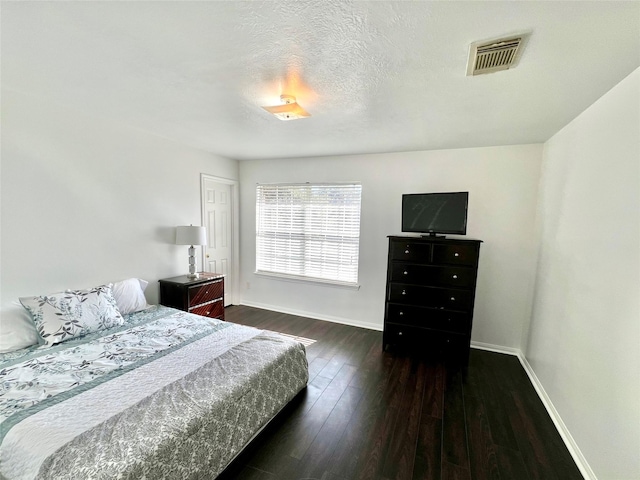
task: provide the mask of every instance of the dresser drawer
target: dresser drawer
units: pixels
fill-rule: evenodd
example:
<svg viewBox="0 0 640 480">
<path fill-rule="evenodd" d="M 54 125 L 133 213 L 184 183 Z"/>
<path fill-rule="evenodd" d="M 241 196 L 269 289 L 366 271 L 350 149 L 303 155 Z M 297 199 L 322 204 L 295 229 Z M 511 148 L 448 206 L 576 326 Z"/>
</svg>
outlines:
<svg viewBox="0 0 640 480">
<path fill-rule="evenodd" d="M 394 262 L 391 267 L 391 281 L 412 284 L 419 284 L 429 286 L 471 287 L 474 283 L 476 270 L 468 267 L 432 266 L 407 263 Z"/>
<path fill-rule="evenodd" d="M 219 300 L 194 307 L 188 309 L 189 313 L 191 313 L 207 317 L 213 318 L 224 319 L 224 307 L 223 300 L 219 298 Z"/>
<path fill-rule="evenodd" d="M 394 303 L 399 303 L 403 304 L 464 311 L 470 311 L 472 303 L 472 292 L 469 290 L 426 287 L 404 284 L 391 283 L 389 286 L 388 301 Z"/>
<path fill-rule="evenodd" d="M 477 266 L 478 251 L 476 246 L 470 245 L 465 245 L 456 244 L 452 245 L 434 245 L 433 250 L 433 264 L 443 264 L 462 265 Z"/>
<path fill-rule="evenodd" d="M 420 307 L 389 303 L 387 307 L 387 311 L 386 322 L 391 323 L 412 326 L 465 334 L 469 334 L 471 327 L 471 317 L 469 314 L 462 312 L 429 308 Z"/>
<path fill-rule="evenodd" d="M 446 332 L 440 332 L 422 329 L 404 325 L 389 324 L 385 325 L 384 340 L 386 344 L 396 345 L 406 347 L 410 347 L 419 352 L 425 354 L 459 353 L 468 349 L 470 340 L 469 336 Z"/>
<path fill-rule="evenodd" d="M 189 299 L 188 304 L 189 308 L 223 297 L 224 291 L 223 278 L 209 283 L 193 286 L 188 288 L 188 297 Z"/>
<path fill-rule="evenodd" d="M 430 263 L 431 261 L 432 246 L 430 244 L 414 243 L 408 241 L 404 242 L 394 241 L 391 244 L 391 258 L 395 260 L 402 260 L 420 263 Z"/>
</svg>

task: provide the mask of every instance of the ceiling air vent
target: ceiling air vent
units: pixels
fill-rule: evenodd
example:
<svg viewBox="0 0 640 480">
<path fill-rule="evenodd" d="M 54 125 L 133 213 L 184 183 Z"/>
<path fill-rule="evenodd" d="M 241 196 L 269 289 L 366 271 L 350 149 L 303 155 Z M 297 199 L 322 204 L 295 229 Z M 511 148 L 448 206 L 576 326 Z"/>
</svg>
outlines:
<svg viewBox="0 0 640 480">
<path fill-rule="evenodd" d="M 467 68 L 467 76 L 491 73 L 508 69 L 514 66 L 520 55 L 522 48 L 523 37 L 518 37 L 496 40 L 489 42 L 476 42 L 470 45 L 469 58 Z"/>
</svg>

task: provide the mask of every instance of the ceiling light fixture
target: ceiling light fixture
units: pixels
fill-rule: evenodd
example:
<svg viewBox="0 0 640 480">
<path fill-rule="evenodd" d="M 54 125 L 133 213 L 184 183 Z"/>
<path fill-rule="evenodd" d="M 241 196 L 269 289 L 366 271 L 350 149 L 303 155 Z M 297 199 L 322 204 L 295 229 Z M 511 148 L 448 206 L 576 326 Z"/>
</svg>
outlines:
<svg viewBox="0 0 640 480">
<path fill-rule="evenodd" d="M 292 120 L 306 118 L 312 115 L 303 109 L 296 101 L 295 97 L 291 95 L 281 95 L 280 98 L 283 103 L 282 105 L 272 106 L 265 106 L 261 107 L 281 120 Z"/>
</svg>

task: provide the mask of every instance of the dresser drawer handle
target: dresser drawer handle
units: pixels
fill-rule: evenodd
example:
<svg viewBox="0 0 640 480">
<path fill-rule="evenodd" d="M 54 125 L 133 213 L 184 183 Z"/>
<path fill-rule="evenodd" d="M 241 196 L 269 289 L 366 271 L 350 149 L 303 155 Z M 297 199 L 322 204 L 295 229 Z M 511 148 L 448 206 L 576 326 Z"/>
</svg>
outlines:
<svg viewBox="0 0 640 480">
<path fill-rule="evenodd" d="M 459 255 L 459 253 L 455 252 L 454 255 L 456 257 L 460 256 Z"/>
<path fill-rule="evenodd" d="M 403 310 L 402 312 L 401 310 L 399 313 L 399 316 L 403 316 L 404 314 Z"/>
<path fill-rule="evenodd" d="M 397 335 L 402 336 L 403 334 L 403 332 L 401 331 L 397 333 L 399 334 Z"/>
<path fill-rule="evenodd" d="M 403 290 L 401 294 L 404 295 L 406 295 L 406 290 Z"/>
<path fill-rule="evenodd" d="M 451 301 L 455 301 L 455 297 L 451 297 L 450 299 Z"/>
<path fill-rule="evenodd" d="M 453 275 L 452 277 L 453 279 L 457 279 L 459 277 L 457 275 Z"/>
<path fill-rule="evenodd" d="M 404 271 L 403 274 L 404 275 L 408 275 L 408 271 Z"/>
<path fill-rule="evenodd" d="M 410 253 L 408 249 L 406 250 L 405 251 L 405 252 L 403 253 L 408 254 Z"/>
</svg>

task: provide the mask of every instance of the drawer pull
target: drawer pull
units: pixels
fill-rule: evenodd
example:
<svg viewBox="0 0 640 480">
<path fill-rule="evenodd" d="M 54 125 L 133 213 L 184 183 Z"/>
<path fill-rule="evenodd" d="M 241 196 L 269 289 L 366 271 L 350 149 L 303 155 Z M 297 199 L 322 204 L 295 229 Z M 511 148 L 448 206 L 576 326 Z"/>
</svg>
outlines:
<svg viewBox="0 0 640 480">
<path fill-rule="evenodd" d="M 457 279 L 459 277 L 457 275 L 453 275 L 452 277 L 453 279 Z"/>
<path fill-rule="evenodd" d="M 457 253 L 456 251 L 454 254 L 455 257 L 458 257 L 459 255 L 458 251 Z"/>
<path fill-rule="evenodd" d="M 404 254 L 405 252 L 405 254 L 409 254 L 409 250 L 407 250 L 409 249 L 405 250 Z"/>
<path fill-rule="evenodd" d="M 400 316 L 403 316 L 404 314 L 403 310 L 402 312 L 401 310 L 399 313 Z"/>
<path fill-rule="evenodd" d="M 455 297 L 451 297 L 450 299 L 451 301 L 455 301 Z"/>
<path fill-rule="evenodd" d="M 409 272 L 405 271 L 404 270 L 403 275 L 407 275 L 408 273 Z"/>
<path fill-rule="evenodd" d="M 403 332 L 401 331 L 397 333 L 399 334 L 397 335 L 402 336 L 403 334 Z"/>
<path fill-rule="evenodd" d="M 406 290 L 403 290 L 402 293 L 402 295 L 406 295 Z"/>
</svg>

